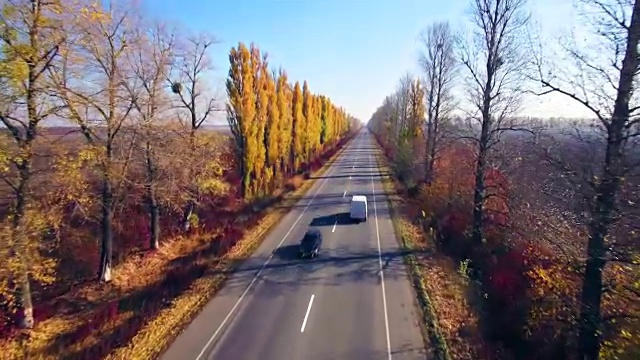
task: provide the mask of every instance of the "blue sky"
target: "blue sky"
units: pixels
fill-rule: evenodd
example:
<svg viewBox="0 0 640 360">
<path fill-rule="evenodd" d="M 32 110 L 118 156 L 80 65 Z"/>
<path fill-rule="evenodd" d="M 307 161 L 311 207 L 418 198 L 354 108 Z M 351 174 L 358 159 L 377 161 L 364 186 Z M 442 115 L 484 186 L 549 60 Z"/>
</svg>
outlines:
<svg viewBox="0 0 640 360">
<path fill-rule="evenodd" d="M 212 86 L 223 93 L 223 81 L 228 69 L 228 50 L 240 41 L 247 43 L 254 42 L 264 51 L 269 53 L 271 65 L 284 66 L 292 80 L 308 80 L 311 91 L 329 96 L 333 102 L 344 107 L 355 116 L 366 122 L 385 97 L 394 90 L 399 78 L 408 71 L 417 72 L 417 59 L 420 48 L 417 38 L 421 30 L 434 21 L 448 20 L 455 28 L 462 28 L 468 20 L 469 0 L 427 1 L 423 0 L 205 0 L 145 0 L 144 6 L 151 16 L 167 20 L 196 31 L 205 31 L 216 36 L 221 41 L 211 52 L 212 59 L 217 68 Z M 532 0 L 532 9 L 548 34 L 558 33 L 557 24 L 568 25 L 568 0 Z M 560 100 L 542 102 L 535 100 L 524 109 L 527 114 L 568 116 L 575 109 L 561 105 L 567 102 Z"/>
</svg>

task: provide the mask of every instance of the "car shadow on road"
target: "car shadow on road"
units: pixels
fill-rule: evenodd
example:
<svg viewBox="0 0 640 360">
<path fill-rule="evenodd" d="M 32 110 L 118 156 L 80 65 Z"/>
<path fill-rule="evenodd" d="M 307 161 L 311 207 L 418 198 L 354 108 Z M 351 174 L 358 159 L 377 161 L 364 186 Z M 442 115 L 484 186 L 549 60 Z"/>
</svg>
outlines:
<svg viewBox="0 0 640 360">
<path fill-rule="evenodd" d="M 322 258 L 312 259 L 316 262 L 334 264 L 345 264 L 349 262 L 357 262 L 370 260 L 381 259 L 383 270 L 389 266 L 393 260 L 400 258 L 409 254 L 414 254 L 418 251 L 403 250 L 389 251 L 380 254 L 376 251 L 369 253 L 353 253 L 335 254 L 335 250 L 331 250 L 327 249 L 323 250 L 321 246 Z M 273 251 L 274 258 L 286 261 L 299 260 L 299 244 L 282 245 Z M 264 268 L 279 268 L 288 267 L 294 264 L 289 263 L 280 263 L 278 264 L 269 264 Z M 309 261 L 305 259 L 304 262 Z M 245 269 L 250 271 L 252 269 Z"/>
<path fill-rule="evenodd" d="M 285 245 L 278 248 L 273 252 L 274 257 L 281 260 L 290 261 L 295 260 L 299 258 L 299 244 L 293 244 L 291 245 Z"/>
</svg>

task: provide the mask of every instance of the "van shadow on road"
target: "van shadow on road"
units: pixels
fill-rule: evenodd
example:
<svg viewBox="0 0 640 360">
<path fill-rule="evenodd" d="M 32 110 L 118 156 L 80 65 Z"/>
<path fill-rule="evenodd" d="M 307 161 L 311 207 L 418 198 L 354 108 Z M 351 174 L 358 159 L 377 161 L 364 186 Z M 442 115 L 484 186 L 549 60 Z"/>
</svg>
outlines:
<svg viewBox="0 0 640 360">
<path fill-rule="evenodd" d="M 318 217 L 315 218 L 310 222 L 309 226 L 316 227 L 329 226 L 333 226 L 334 224 L 341 225 L 356 223 L 350 218 L 350 213 L 346 212 L 341 212 L 343 213 L 339 213 Z"/>
<path fill-rule="evenodd" d="M 307 211 L 322 210 L 329 206 L 338 206 L 343 205 L 345 210 L 349 208 L 349 201 L 324 201 L 322 202 L 309 204 L 307 203 L 284 207 L 286 209 L 307 209 Z M 376 205 L 375 214 L 380 218 L 388 218 L 389 214 L 388 207 L 385 200 L 381 199 L 377 193 L 376 195 Z M 369 212 L 369 216 L 374 216 L 374 211 L 371 197 L 368 196 Z M 350 222 L 339 219 L 338 225 L 345 225 L 356 224 Z M 335 219 L 334 217 L 334 222 L 324 225 L 316 225 L 319 226 L 333 226 Z M 320 224 L 324 224 L 322 221 Z"/>
</svg>

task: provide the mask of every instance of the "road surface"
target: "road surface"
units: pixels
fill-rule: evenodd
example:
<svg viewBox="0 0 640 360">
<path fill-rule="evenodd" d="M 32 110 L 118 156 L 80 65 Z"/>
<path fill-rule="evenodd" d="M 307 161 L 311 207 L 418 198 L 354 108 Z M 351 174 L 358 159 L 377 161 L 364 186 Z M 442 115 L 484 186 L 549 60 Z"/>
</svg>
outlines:
<svg viewBox="0 0 640 360">
<path fill-rule="evenodd" d="M 392 359 L 426 359 L 424 342 L 420 332 L 418 310 L 399 246 L 395 237 L 375 155 L 378 149 L 371 134 L 364 128 L 327 171 L 315 181 L 313 186 L 270 233 L 254 255 L 231 274 L 224 286 L 162 356 L 161 360 L 237 360 Z M 297 259 L 297 244 L 309 226 L 316 226 L 323 232 L 324 241 L 320 255 L 317 259 Z M 366 222 L 355 224 L 348 221 L 350 195 L 364 195 L 368 197 L 369 217 Z"/>
</svg>

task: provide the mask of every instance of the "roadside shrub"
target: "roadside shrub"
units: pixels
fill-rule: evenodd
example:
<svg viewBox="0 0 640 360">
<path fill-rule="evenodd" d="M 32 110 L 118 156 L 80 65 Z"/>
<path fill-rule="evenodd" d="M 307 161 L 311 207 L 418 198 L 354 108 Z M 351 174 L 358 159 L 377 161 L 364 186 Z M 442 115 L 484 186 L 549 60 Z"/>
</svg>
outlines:
<svg viewBox="0 0 640 360">
<path fill-rule="evenodd" d="M 92 312 L 91 316 L 88 321 L 83 324 L 72 332 L 63 337 L 63 339 L 59 345 L 62 346 L 68 346 L 74 343 L 77 343 L 82 341 L 91 335 L 95 328 L 99 328 L 105 324 L 115 320 L 118 314 L 118 301 L 114 300 L 102 305 Z"/>
<path fill-rule="evenodd" d="M 518 319 L 522 319 L 525 314 L 526 301 L 529 284 L 527 273 L 528 268 L 526 255 L 521 247 L 515 247 L 504 254 L 498 256 L 495 263 L 492 268 L 486 269 L 485 288 L 490 300 L 503 315 L 495 318 L 505 322 L 500 326 L 508 326 L 515 327 L 514 331 L 522 328 L 522 323 L 518 323 Z"/>
<path fill-rule="evenodd" d="M 13 327 L 16 325 L 16 321 L 15 317 L 8 307 L 5 299 L 0 296 L 0 339 L 4 338 L 8 338 L 16 333 L 16 329 Z"/>
<path fill-rule="evenodd" d="M 471 225 L 471 217 L 468 211 L 461 209 L 453 209 L 448 213 L 443 215 L 439 222 L 439 226 L 440 231 L 439 236 L 440 242 L 444 251 L 460 260 L 471 258 L 472 250 L 472 246 L 471 241 L 467 235 Z"/>
<path fill-rule="evenodd" d="M 286 184 L 285 187 L 287 191 L 293 191 L 299 188 L 304 182 L 304 177 L 301 175 L 296 175 L 289 179 Z"/>
<path fill-rule="evenodd" d="M 127 252 L 133 249 L 141 249 L 148 248 L 149 241 L 151 236 L 149 225 L 149 215 L 139 209 L 128 209 L 123 212 L 122 216 L 118 216 L 115 221 L 114 252 L 117 254 L 120 261 L 127 255 Z"/>
<path fill-rule="evenodd" d="M 421 188 L 418 183 L 413 185 L 407 189 L 407 193 L 409 197 L 410 198 L 414 199 L 419 197 L 421 193 Z"/>
<path fill-rule="evenodd" d="M 554 358 L 565 358 L 570 349 L 575 349 L 576 329 L 578 314 L 578 305 L 577 301 L 581 282 L 581 274 L 570 266 L 554 256 L 550 250 L 539 246 L 530 248 L 529 253 L 532 260 L 527 273 L 530 282 L 529 295 L 531 303 L 527 317 L 525 331 L 529 334 L 527 339 L 535 349 L 540 356 Z"/>
</svg>

